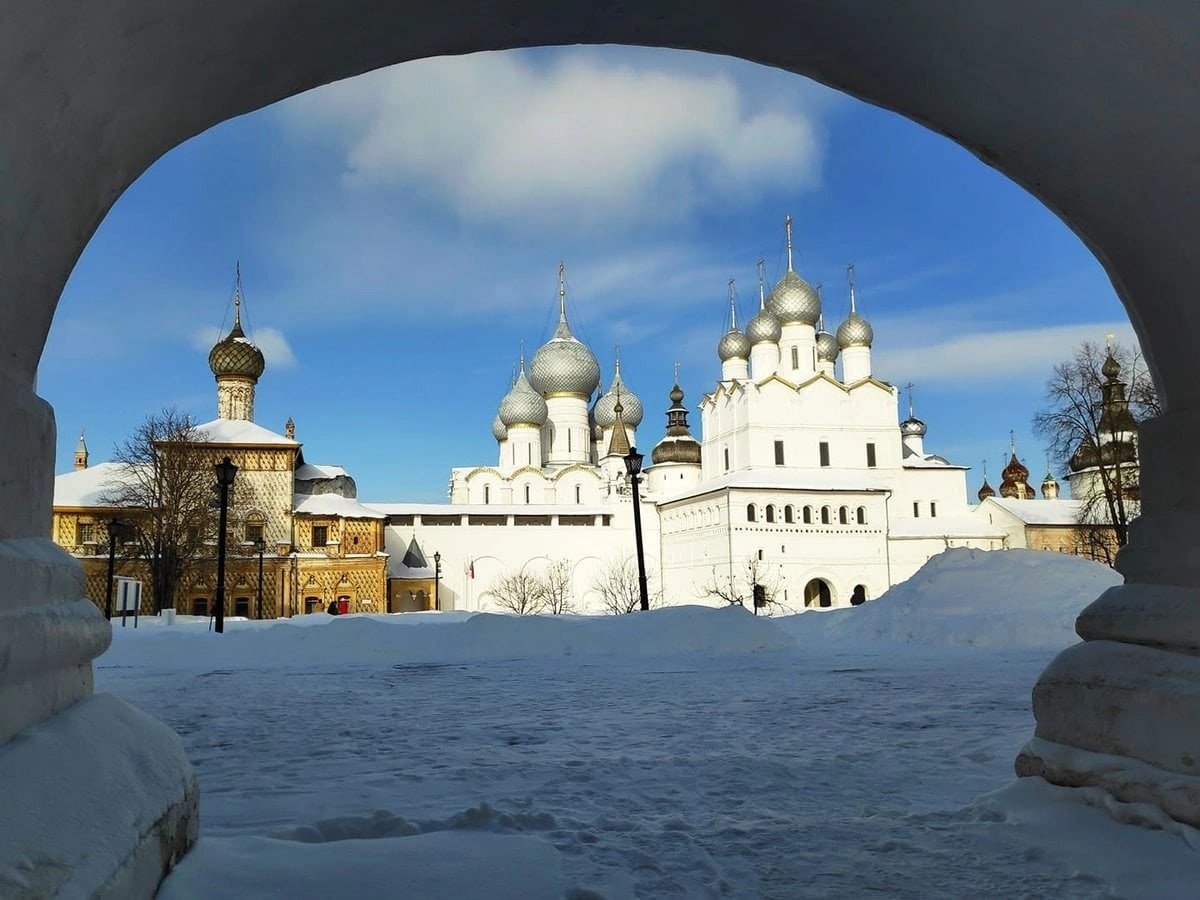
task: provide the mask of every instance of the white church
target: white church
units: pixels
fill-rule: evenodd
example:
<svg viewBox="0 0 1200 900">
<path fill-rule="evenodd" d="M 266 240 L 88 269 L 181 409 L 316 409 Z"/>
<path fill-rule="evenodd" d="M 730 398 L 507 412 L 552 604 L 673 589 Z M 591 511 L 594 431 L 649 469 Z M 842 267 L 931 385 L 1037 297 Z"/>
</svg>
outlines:
<svg viewBox="0 0 1200 900">
<path fill-rule="evenodd" d="M 925 450 L 926 424 L 911 413 L 901 422 L 897 387 L 874 375 L 871 357 L 874 330 L 859 310 L 849 267 L 850 313 L 833 334 L 825 329 L 820 293 L 793 270 L 791 220 L 787 219 L 787 271 L 768 295 L 760 278 L 758 312 L 741 329 L 731 286 L 728 329 L 717 341 L 720 377 L 699 403 L 700 435 L 692 435 L 683 393 L 676 382 L 665 401 L 665 434 L 646 421 L 643 401 L 623 382 L 619 358 L 604 392 L 596 354 L 571 333 L 563 269 L 559 269 L 559 316 L 556 331 L 520 369 L 491 426 L 498 448 L 494 464 L 452 468 L 448 504 L 365 503 L 386 518 L 391 587 L 402 594 L 405 582 L 428 583 L 428 560 L 439 558 L 438 603 L 442 609 L 488 610 L 498 608 L 490 591 L 499 577 L 567 561 L 577 611 L 600 611 L 599 580 L 634 558 L 633 495 L 623 459 L 642 432 L 654 444 L 640 487 L 646 567 L 656 602 L 725 604 L 732 598 L 748 601 L 756 582 L 781 609 L 844 606 L 872 599 L 914 573 L 929 557 L 949 547 L 1002 548 L 1005 532 L 969 512 L 965 468 Z M 406 608 L 402 597 L 391 597 L 388 608 Z"/>
</svg>

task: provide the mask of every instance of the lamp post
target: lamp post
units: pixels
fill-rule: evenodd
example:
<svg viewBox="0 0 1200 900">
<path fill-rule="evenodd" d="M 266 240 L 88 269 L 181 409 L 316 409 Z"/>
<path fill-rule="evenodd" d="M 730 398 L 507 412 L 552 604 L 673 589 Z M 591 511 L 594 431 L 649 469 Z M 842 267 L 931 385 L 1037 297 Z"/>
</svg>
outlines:
<svg viewBox="0 0 1200 900">
<path fill-rule="evenodd" d="M 440 585 L 441 563 L 441 556 L 440 551 L 435 551 L 434 555 L 435 565 L 435 610 L 440 612 Z"/>
<path fill-rule="evenodd" d="M 225 456 L 222 462 L 214 466 L 216 481 L 219 492 L 219 522 L 216 593 L 215 598 L 215 632 L 223 633 L 225 595 L 225 566 L 228 499 L 229 489 L 233 486 L 238 467 L 234 464 L 229 456 Z"/>
<path fill-rule="evenodd" d="M 257 601 L 257 617 L 260 621 L 263 617 L 263 560 L 266 543 L 264 538 L 260 536 L 254 543 L 258 552 L 258 578 Z"/>
<path fill-rule="evenodd" d="M 105 615 L 107 620 L 111 620 L 112 616 L 113 583 L 114 579 L 115 553 L 116 538 L 120 531 L 120 522 L 112 517 L 106 524 L 106 528 L 109 540 L 108 551 L 108 574 L 106 594 Z"/>
<path fill-rule="evenodd" d="M 640 607 L 641 611 L 649 611 L 649 604 L 646 573 L 645 568 L 640 508 L 639 478 L 642 468 L 644 456 L 636 451 L 636 447 L 631 447 L 628 454 L 623 459 L 632 484 L 635 533 L 639 579 Z"/>
</svg>

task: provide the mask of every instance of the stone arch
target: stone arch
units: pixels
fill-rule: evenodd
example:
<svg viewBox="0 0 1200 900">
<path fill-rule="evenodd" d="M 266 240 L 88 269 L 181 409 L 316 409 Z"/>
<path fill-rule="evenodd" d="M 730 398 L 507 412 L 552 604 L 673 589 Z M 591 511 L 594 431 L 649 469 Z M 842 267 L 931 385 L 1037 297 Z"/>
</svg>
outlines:
<svg viewBox="0 0 1200 900">
<path fill-rule="evenodd" d="M 828 580 L 816 576 L 807 582 L 804 589 L 804 607 L 809 608 L 831 608 L 835 602 L 833 590 Z"/>
<path fill-rule="evenodd" d="M 608 43 L 679 47 L 731 55 L 806 75 L 941 132 L 1028 190 L 1067 223 L 1100 260 L 1129 311 L 1167 412 L 1142 428 L 1143 512 L 1118 563 L 1132 586 L 1112 591 L 1079 619 L 1084 645 L 1058 661 L 1037 712 L 1042 743 L 1071 744 L 1095 717 L 1071 708 L 1106 708 L 1105 739 L 1089 734 L 1089 749 L 1132 756 L 1172 773 L 1200 777 L 1200 764 L 1157 736 L 1192 734 L 1190 723 L 1171 718 L 1194 703 L 1182 697 L 1154 705 L 1156 728 L 1144 728 L 1143 686 L 1118 659 L 1122 639 L 1194 678 L 1200 662 L 1186 653 L 1199 640 L 1173 590 L 1200 588 L 1200 569 L 1189 552 L 1200 532 L 1200 491 L 1190 477 L 1192 439 L 1200 430 L 1200 384 L 1192 351 L 1200 336 L 1200 312 L 1191 301 L 1200 268 L 1191 237 L 1200 221 L 1200 197 L 1195 190 L 1194 147 L 1200 144 L 1200 80 L 1191 48 L 1200 43 L 1200 13 L 1188 5 L 1101 5 L 1087 20 L 1086 40 L 1061 41 L 1079 28 L 1074 8 L 1057 4 L 939 6 L 937 28 L 930 28 L 928 4 L 916 3 L 879 18 L 862 5 L 830 0 L 799 0 L 786 4 L 750 0 L 731 10 L 713 0 L 684 5 L 658 0 L 575 9 L 545 0 L 501 0 L 486 9 L 461 0 L 413 9 L 384 0 L 362 0 L 348 16 L 334 0 L 297 5 L 289 0 L 245 0 L 238 4 L 202 4 L 197 0 L 130 0 L 124 3 L 19 6 L 0 33 L 0 220 L 0 312 L 0 424 L 8 438 L 0 449 L 1 542 L 7 543 L 5 612 L 21 611 L 0 649 L 23 646 L 37 633 L 41 652 L 21 670 L 22 702 L 4 704 L 0 742 L 88 697 L 91 681 L 65 675 L 87 664 L 107 645 L 107 624 L 75 601 L 81 591 L 77 564 L 45 539 L 51 508 L 54 424 L 50 408 L 36 396 L 36 370 L 61 289 L 90 236 L 114 201 L 158 156 L 217 123 L 322 84 L 406 60 L 442 54 L 541 45 Z M 1028 748 L 1017 763 L 1021 772 L 1079 784 L 1068 757 L 1045 759 Z M 173 736 L 148 725 L 138 737 L 140 751 L 174 760 Z M 1122 798 L 1166 802 L 1154 784 L 1125 786 L 1091 775 Z M 1095 671 L 1123 672 L 1129 686 L 1096 684 Z M 169 861 L 158 857 L 138 869 L 156 880 Z M 1200 802 L 1169 807 L 1200 824 Z M 1118 59 L 1139 77 L 1121 79 L 1111 60 Z M 79 856 L 44 863 L 71 871 Z M 270 24 L 268 42 L 247 21 Z M 64 840 L 82 854 L 91 839 Z M 123 751 L 111 745 L 97 748 L 97 758 Z M 1146 153 L 1145 134 L 1155 134 L 1153 153 Z"/>
</svg>

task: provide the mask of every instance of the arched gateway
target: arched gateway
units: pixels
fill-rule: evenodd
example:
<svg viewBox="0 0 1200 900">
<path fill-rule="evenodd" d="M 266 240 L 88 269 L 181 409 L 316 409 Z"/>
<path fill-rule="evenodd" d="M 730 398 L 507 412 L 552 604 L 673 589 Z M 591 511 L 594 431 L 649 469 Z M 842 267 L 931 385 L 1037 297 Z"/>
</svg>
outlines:
<svg viewBox="0 0 1200 900">
<path fill-rule="evenodd" d="M 1141 429 L 1143 510 L 1119 565 L 1129 584 L 1110 591 L 1079 619 L 1084 642 L 1058 656 L 1033 692 L 1038 734 L 1018 759 L 1018 771 L 1069 784 L 1100 784 L 1122 798 L 1157 803 L 1179 820 L 1200 823 L 1200 563 L 1192 551 L 1200 538 L 1200 482 L 1192 475 L 1194 443 L 1200 435 L 1200 378 L 1195 377 L 1194 347 L 1200 344 L 1200 255 L 1193 247 L 1200 220 L 1194 152 L 1200 138 L 1200 5 L 1192 3 L 977 4 L 911 0 L 880 15 L 878 4 L 836 0 L 647 2 L 618 5 L 581 0 L 445 0 L 435 3 L 382 0 L 249 0 L 218 5 L 202 0 L 129 0 L 121 4 L 11 0 L 0 7 L 0 435 L 0 743 L 39 723 L 39 755 L 24 758 L 28 741 L 0 745 L 0 834 L 29 835 L 22 816 L 59 817 L 66 832 L 54 853 L 29 854 L 19 838 L 0 848 L 0 894 L 6 877 L 45 879 L 46 890 L 144 897 L 195 834 L 195 786 L 177 739 L 168 729 L 110 697 L 91 697 L 91 662 L 109 643 L 108 627 L 83 595 L 78 565 L 49 541 L 54 440 L 53 412 L 36 395 L 36 368 L 62 286 L 91 234 L 120 193 L 163 153 L 213 124 L 324 83 L 401 61 L 434 55 L 524 46 L 603 42 L 688 48 L 732 55 L 809 76 L 943 132 L 1032 192 L 1074 229 L 1103 263 L 1130 312 L 1168 411 Z M 99 839 L 128 851 L 117 870 L 99 870 L 87 852 Z M 10 802 L 28 783 L 57 786 L 34 803 Z M 13 859 L 43 858 L 40 872 L 16 873 Z M 92 788 L 103 780 L 119 804 Z"/>
</svg>

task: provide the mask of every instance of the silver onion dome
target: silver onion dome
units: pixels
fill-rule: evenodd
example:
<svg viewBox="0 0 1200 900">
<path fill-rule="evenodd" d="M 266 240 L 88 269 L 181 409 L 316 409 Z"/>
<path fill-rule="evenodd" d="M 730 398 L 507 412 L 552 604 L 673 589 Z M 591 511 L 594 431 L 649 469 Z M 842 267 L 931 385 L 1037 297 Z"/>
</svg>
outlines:
<svg viewBox="0 0 1200 900">
<path fill-rule="evenodd" d="M 600 383 L 600 370 L 596 358 L 590 349 L 574 337 L 568 327 L 565 311 L 561 311 L 558 326 L 552 338 L 536 352 L 530 364 L 529 381 L 533 388 L 544 394 L 556 394 L 563 393 L 590 396 Z"/>
<path fill-rule="evenodd" d="M 748 359 L 751 347 L 750 341 L 744 333 L 734 328 L 727 332 L 721 339 L 718 346 L 718 356 L 722 362 L 732 359 Z"/>
<path fill-rule="evenodd" d="M 536 390 L 532 388 L 522 365 L 518 379 L 500 403 L 498 416 L 504 426 L 525 425 L 541 426 L 546 423 L 548 412 L 547 405 L 542 395 Z"/>
<path fill-rule="evenodd" d="M 218 378 L 231 376 L 257 380 L 265 369 L 265 360 L 261 350 L 246 338 L 240 323 L 240 301 L 234 324 L 229 334 L 212 348 L 208 357 L 211 371 Z"/>
<path fill-rule="evenodd" d="M 842 349 L 853 347 L 870 347 L 873 342 L 873 329 L 866 319 L 857 313 L 852 311 L 847 319 L 839 325 L 836 335 L 837 342 Z"/>
<path fill-rule="evenodd" d="M 768 307 L 782 324 L 816 324 L 821 314 L 821 300 L 816 290 L 790 268 L 772 290 L 767 301 Z"/>
<path fill-rule="evenodd" d="M 766 342 L 778 342 L 782 334 L 780 320 L 765 305 L 749 322 L 746 329 L 746 336 L 751 345 Z"/>
<path fill-rule="evenodd" d="M 507 427 L 497 413 L 492 423 L 492 432 L 495 439 L 499 442 L 507 439 Z"/>
<path fill-rule="evenodd" d="M 816 348 L 819 361 L 831 363 L 836 362 L 840 349 L 839 343 L 833 334 L 822 330 L 817 333 L 816 338 Z"/>
<path fill-rule="evenodd" d="M 615 422 L 615 408 L 619 395 L 624 423 L 635 428 L 640 425 L 644 417 L 644 410 L 641 400 L 625 386 L 622 380 L 618 363 L 611 387 L 597 402 L 594 408 L 594 417 L 596 424 L 602 428 L 611 427 Z"/>
<path fill-rule="evenodd" d="M 910 415 L 911 416 L 899 424 L 902 435 L 924 437 L 927 433 L 927 426 L 922 420 Z"/>
</svg>

